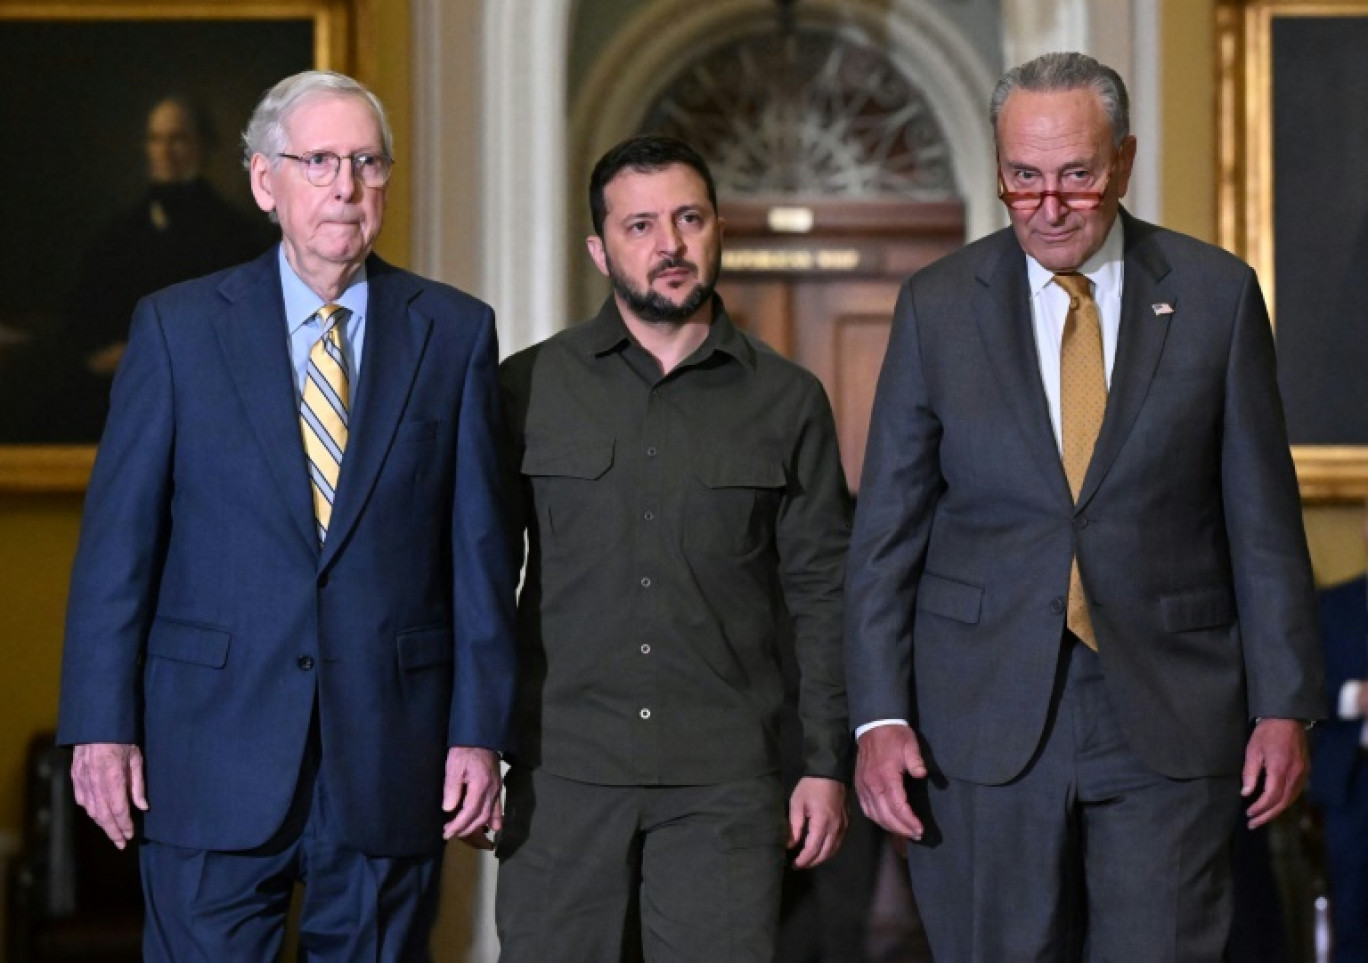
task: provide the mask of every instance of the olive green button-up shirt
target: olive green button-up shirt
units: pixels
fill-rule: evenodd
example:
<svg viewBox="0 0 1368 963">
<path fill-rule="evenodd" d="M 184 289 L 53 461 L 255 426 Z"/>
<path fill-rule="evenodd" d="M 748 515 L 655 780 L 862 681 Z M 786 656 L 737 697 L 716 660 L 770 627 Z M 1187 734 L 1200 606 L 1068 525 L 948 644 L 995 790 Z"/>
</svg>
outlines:
<svg viewBox="0 0 1368 963">
<path fill-rule="evenodd" d="M 788 619 L 799 672 L 805 775 L 845 778 L 849 747 L 841 652 L 842 589 L 850 510 L 829 403 L 818 379 L 736 328 L 716 298 L 714 322 L 702 346 L 668 374 L 632 339 L 611 297 L 597 316 L 507 359 L 501 371 L 513 449 L 511 464 L 519 466 L 528 556 L 519 610 L 520 675 L 515 764 L 539 766 L 566 778 L 607 785 L 709 785 L 778 771 L 778 718 L 784 695 L 777 648 Z"/>
</svg>

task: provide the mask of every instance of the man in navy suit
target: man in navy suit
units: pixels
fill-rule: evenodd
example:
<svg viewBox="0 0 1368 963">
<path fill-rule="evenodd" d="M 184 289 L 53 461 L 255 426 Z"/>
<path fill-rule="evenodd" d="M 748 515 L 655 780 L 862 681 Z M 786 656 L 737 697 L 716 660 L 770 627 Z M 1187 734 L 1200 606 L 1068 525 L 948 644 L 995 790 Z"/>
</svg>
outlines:
<svg viewBox="0 0 1368 963">
<path fill-rule="evenodd" d="M 1329 871 L 1334 963 L 1368 963 L 1368 577 L 1360 577 L 1322 592 L 1320 600 L 1321 627 L 1326 661 L 1326 704 L 1323 708 L 1329 720 L 1317 728 L 1313 745 L 1312 797 L 1323 809 Z M 1368 519 L 1365 520 L 1365 539 L 1368 535 Z"/>
<path fill-rule="evenodd" d="M 426 959 L 445 837 L 479 844 L 500 825 L 498 753 L 506 748 L 514 673 L 512 631 L 516 566 L 501 505 L 495 327 L 491 309 L 457 290 L 396 269 L 370 253 L 384 213 L 393 144 L 382 106 L 370 91 L 344 75 L 311 71 L 285 79 L 263 96 L 242 139 L 254 197 L 282 229 L 282 243 L 254 262 L 163 290 L 138 305 L 90 486 L 70 593 L 58 740 L 75 746 L 72 773 L 77 800 L 120 848 L 142 829 L 141 866 L 148 906 L 144 942 L 147 960 L 271 960 L 278 953 L 294 882 L 306 883 L 300 922 L 300 948 L 313 959 Z M 333 412 L 320 421 L 318 398 Z"/>
<path fill-rule="evenodd" d="M 1253 271 L 1222 250 L 1133 219 L 1120 209 L 1136 154 L 1124 84 L 1114 71 L 1081 54 L 1050 54 L 1008 72 L 992 96 L 1000 189 L 1012 225 L 914 275 L 902 289 L 875 404 L 848 566 L 846 645 L 850 717 L 859 737 L 856 788 L 867 815 L 908 839 L 912 882 L 935 958 L 960 963 L 1038 960 L 1215 961 L 1225 945 L 1232 907 L 1227 842 L 1241 809 L 1253 827 L 1281 813 L 1301 790 L 1307 770 L 1304 722 L 1321 714 L 1321 671 L 1311 576 L 1294 473 L 1278 396 L 1271 329 Z"/>
</svg>

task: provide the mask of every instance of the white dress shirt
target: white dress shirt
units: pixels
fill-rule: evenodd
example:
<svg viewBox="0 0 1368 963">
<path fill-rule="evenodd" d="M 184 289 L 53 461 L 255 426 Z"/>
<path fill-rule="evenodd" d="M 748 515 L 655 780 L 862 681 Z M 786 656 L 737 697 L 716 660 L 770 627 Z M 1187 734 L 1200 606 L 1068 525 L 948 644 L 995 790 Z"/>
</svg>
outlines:
<svg viewBox="0 0 1368 963">
<path fill-rule="evenodd" d="M 1339 694 L 1338 715 L 1341 720 L 1350 721 L 1364 718 L 1360 705 L 1360 697 L 1365 680 L 1348 680 L 1343 685 Z M 1368 720 L 1365 720 L 1360 733 L 1360 743 L 1363 747 L 1368 748 Z"/>
</svg>

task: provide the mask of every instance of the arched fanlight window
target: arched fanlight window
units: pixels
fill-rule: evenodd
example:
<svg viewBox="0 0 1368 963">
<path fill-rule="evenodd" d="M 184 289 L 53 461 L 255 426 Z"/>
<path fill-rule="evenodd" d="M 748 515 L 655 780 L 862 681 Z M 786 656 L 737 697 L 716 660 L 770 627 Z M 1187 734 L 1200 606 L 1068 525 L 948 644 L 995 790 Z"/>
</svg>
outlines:
<svg viewBox="0 0 1368 963">
<path fill-rule="evenodd" d="M 924 96 L 881 51 L 865 43 L 827 31 L 805 26 L 744 36 L 707 51 L 685 69 L 653 103 L 642 126 L 645 131 L 669 134 L 689 141 L 707 157 L 720 191 L 732 197 L 824 196 L 857 199 L 896 198 L 917 201 L 940 201 L 958 198 L 945 137 Z"/>
</svg>

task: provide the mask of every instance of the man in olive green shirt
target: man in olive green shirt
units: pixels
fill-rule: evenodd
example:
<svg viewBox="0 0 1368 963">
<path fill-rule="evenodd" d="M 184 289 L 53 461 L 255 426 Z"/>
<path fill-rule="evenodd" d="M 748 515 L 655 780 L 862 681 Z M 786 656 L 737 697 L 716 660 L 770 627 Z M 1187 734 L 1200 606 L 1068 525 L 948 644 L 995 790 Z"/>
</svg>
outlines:
<svg viewBox="0 0 1368 963">
<path fill-rule="evenodd" d="M 599 315 L 505 361 L 502 371 L 529 550 L 519 618 L 520 670 L 516 753 L 511 755 L 498 896 L 498 924 L 505 963 L 620 959 L 626 934 L 639 930 L 646 961 L 771 960 L 786 847 L 799 868 L 817 865 L 836 853 L 846 828 L 845 790 L 849 745 L 841 661 L 842 583 L 850 510 L 829 403 L 817 379 L 736 328 L 714 292 L 723 232 L 711 176 L 698 153 L 675 139 L 643 136 L 618 145 L 600 160 L 591 177 L 589 253 L 613 288 Z M 805 772 L 785 805 L 779 771 L 777 722 L 784 693 L 776 647 L 789 624 L 800 675 Z"/>
</svg>

